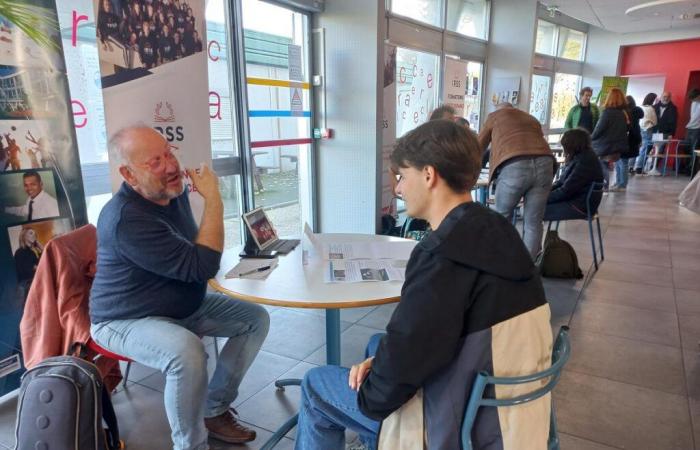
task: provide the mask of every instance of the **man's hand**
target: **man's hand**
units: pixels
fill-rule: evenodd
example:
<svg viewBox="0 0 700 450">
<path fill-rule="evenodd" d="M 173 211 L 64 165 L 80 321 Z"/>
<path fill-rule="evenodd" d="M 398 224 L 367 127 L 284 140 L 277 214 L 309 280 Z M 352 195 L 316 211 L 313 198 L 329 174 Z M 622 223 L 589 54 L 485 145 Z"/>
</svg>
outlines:
<svg viewBox="0 0 700 450">
<path fill-rule="evenodd" d="M 200 169 L 196 170 L 194 169 L 187 169 L 187 173 L 191 179 L 196 189 L 202 196 L 206 200 L 220 200 L 220 195 L 218 183 L 218 178 L 215 172 L 209 168 L 206 164 L 202 163 Z"/>
<path fill-rule="evenodd" d="M 361 385 L 364 380 L 369 373 L 374 357 L 371 357 L 358 364 L 352 366 L 349 375 L 349 386 L 354 390 L 359 391 Z"/>
</svg>

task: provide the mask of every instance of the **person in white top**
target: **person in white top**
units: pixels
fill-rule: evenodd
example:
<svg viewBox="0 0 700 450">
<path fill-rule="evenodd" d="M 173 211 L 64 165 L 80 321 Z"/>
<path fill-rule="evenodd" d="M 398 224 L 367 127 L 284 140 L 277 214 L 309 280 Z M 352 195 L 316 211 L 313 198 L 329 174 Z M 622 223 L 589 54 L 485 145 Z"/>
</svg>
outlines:
<svg viewBox="0 0 700 450">
<path fill-rule="evenodd" d="M 691 102 L 690 111 L 690 119 L 686 127 L 687 132 L 686 135 L 686 140 L 689 141 L 692 161 L 691 170 L 691 178 L 694 174 L 697 155 L 693 151 L 699 149 L 700 141 L 700 89 L 695 88 L 689 92 L 688 97 Z"/>
<path fill-rule="evenodd" d="M 25 218 L 29 221 L 46 218 L 59 216 L 59 210 L 57 200 L 43 190 L 43 183 L 39 172 L 35 171 L 26 171 L 23 176 L 23 181 L 24 189 L 28 196 L 25 204 L 18 206 L 6 207 L 4 212 Z"/>
<path fill-rule="evenodd" d="M 642 141 L 639 156 L 635 159 L 634 170 L 636 174 L 641 174 L 646 162 L 648 152 L 652 145 L 652 137 L 654 128 L 657 124 L 657 116 L 653 105 L 658 95 L 654 93 L 649 93 L 643 98 L 642 108 L 644 115 L 640 122 Z"/>
</svg>

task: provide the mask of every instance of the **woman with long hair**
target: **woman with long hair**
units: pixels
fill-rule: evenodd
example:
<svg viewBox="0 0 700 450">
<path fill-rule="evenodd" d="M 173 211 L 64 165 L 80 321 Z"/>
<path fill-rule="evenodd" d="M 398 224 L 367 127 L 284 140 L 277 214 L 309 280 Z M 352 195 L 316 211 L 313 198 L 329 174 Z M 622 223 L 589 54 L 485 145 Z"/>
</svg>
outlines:
<svg viewBox="0 0 700 450">
<path fill-rule="evenodd" d="M 565 165 L 561 176 L 553 185 L 548 199 L 544 217 L 544 221 L 555 220 L 577 219 L 586 217 L 587 207 L 586 198 L 592 182 L 603 182 L 603 172 L 597 156 L 592 149 L 590 136 L 586 129 L 580 128 L 565 131 L 561 139 L 565 160 Z M 601 199 L 600 192 L 591 199 L 591 213 L 596 212 Z"/>
<path fill-rule="evenodd" d="M 634 166 L 635 174 L 641 174 L 645 166 L 648 152 L 652 146 L 652 142 L 653 130 L 657 123 L 657 116 L 653 105 L 657 98 L 657 94 L 653 93 L 648 93 L 643 100 L 642 106 L 643 116 L 640 125 L 642 141 L 642 144 L 639 155 L 636 159 Z"/>
<path fill-rule="evenodd" d="M 640 120 L 644 117 L 644 112 L 640 107 L 636 106 L 636 102 L 632 96 L 628 95 L 626 99 L 628 107 L 627 112 L 630 119 L 630 123 L 628 127 L 628 151 L 621 154 L 621 159 L 617 161 L 615 166 L 616 172 L 617 187 L 626 189 L 628 178 L 628 171 L 634 174 L 634 166 L 636 159 L 640 153 L 640 147 L 642 140 L 640 124 Z"/>
<path fill-rule="evenodd" d="M 606 187 L 609 186 L 609 162 L 614 162 L 620 159 L 622 153 L 628 151 L 628 127 L 631 121 L 627 108 L 627 103 L 623 92 L 618 88 L 612 88 L 608 94 L 599 120 L 591 136 L 593 149 L 599 158 L 603 169 L 604 183 Z M 624 191 L 625 187 L 612 186 L 609 191 Z"/>
<path fill-rule="evenodd" d="M 15 264 L 17 275 L 18 286 L 20 290 L 19 296 L 25 301 L 30 287 L 35 274 L 43 249 L 42 245 L 37 238 L 36 231 L 30 227 L 24 227 L 20 232 L 18 239 L 19 246 L 14 255 Z"/>
</svg>

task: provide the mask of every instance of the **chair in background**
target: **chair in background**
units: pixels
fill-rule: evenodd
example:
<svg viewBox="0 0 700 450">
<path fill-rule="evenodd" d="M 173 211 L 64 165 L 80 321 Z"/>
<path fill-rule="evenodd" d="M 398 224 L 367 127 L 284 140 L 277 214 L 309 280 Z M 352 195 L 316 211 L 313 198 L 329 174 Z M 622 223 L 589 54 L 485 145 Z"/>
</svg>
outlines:
<svg viewBox="0 0 700 450">
<path fill-rule="evenodd" d="M 560 221 L 565 220 L 587 220 L 588 224 L 590 238 L 593 258 L 596 271 L 598 270 L 599 265 L 597 257 L 596 246 L 593 229 L 593 219 L 596 222 L 598 238 L 599 239 L 600 257 L 601 263 L 604 259 L 604 253 L 601 229 L 597 207 L 594 211 L 591 205 L 592 195 L 599 192 L 602 197 L 604 183 L 600 182 L 593 182 L 589 188 L 586 198 L 586 217 L 573 217 L 555 221 L 555 230 L 558 231 Z M 550 231 L 553 221 L 549 221 L 547 231 Z"/>
<path fill-rule="evenodd" d="M 476 376 L 461 427 L 461 435 L 462 447 L 466 450 L 472 450 L 471 433 L 479 407 L 511 407 L 536 400 L 551 392 L 559 381 L 563 367 L 569 359 L 571 350 L 568 334 L 568 327 L 562 326 L 554 344 L 551 367 L 535 374 L 516 377 L 494 377 L 485 372 L 481 372 Z M 484 398 L 484 393 L 488 385 L 514 385 L 531 383 L 545 378 L 549 379 L 545 385 L 526 394 L 506 399 Z M 548 442 L 548 450 L 559 450 L 559 443 L 554 406 L 552 401 L 550 419 L 550 428 Z"/>
<path fill-rule="evenodd" d="M 664 161 L 664 165 L 662 173 L 665 177 L 666 172 L 667 164 L 669 158 L 673 158 L 674 161 L 675 175 L 677 177 L 679 173 L 679 166 L 680 160 L 688 160 L 692 158 L 691 152 L 687 154 L 680 152 L 682 141 L 674 139 L 670 141 L 669 145 L 667 147 L 666 156 Z M 683 147 L 688 147 L 687 144 Z"/>
</svg>

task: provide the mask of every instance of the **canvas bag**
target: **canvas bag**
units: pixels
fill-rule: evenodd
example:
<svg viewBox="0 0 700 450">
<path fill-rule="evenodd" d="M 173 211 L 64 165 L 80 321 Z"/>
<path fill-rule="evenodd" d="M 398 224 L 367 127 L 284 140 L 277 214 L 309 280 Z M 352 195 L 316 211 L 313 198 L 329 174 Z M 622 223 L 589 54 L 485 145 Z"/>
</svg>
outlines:
<svg viewBox="0 0 700 450">
<path fill-rule="evenodd" d="M 543 277 L 558 278 L 573 278 L 578 279 L 583 278 L 583 273 L 578 264 L 577 256 L 572 246 L 558 236 L 558 232 L 554 230 L 549 230 L 545 238 L 544 248 L 542 252 L 539 256 L 536 263 Z"/>
<path fill-rule="evenodd" d="M 60 356 L 46 359 L 25 373 L 22 378 L 18 403 L 16 430 L 16 443 L 15 450 L 34 450 L 38 448 L 47 448 L 53 450 L 116 450 L 122 448 L 116 418 L 109 394 L 103 383 L 97 367 L 88 361 L 72 356 Z M 103 427 L 103 418 L 108 428 Z"/>
</svg>

